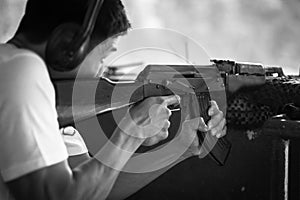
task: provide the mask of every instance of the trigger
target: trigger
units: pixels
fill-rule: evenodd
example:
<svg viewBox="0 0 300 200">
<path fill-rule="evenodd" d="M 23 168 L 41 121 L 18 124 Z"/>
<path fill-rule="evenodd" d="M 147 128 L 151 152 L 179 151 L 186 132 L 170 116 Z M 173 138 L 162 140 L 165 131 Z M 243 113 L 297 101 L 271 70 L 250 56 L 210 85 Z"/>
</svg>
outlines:
<svg viewBox="0 0 300 200">
<path fill-rule="evenodd" d="M 172 112 L 175 111 L 179 111 L 180 109 L 180 104 L 172 104 L 174 105 L 169 105 L 168 107 Z"/>
</svg>

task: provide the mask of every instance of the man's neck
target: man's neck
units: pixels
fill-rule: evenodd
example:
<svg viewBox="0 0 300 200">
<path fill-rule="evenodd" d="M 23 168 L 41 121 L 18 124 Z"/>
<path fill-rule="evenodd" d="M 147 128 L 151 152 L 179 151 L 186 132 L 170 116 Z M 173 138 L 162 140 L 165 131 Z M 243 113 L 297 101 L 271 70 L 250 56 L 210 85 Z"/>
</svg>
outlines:
<svg viewBox="0 0 300 200">
<path fill-rule="evenodd" d="M 12 44 L 19 48 L 27 49 L 32 51 L 39 55 L 41 58 L 45 59 L 45 54 L 46 42 L 44 42 L 40 44 L 34 44 L 28 41 L 26 37 L 24 35 L 20 34 L 12 38 L 8 43 Z"/>
</svg>

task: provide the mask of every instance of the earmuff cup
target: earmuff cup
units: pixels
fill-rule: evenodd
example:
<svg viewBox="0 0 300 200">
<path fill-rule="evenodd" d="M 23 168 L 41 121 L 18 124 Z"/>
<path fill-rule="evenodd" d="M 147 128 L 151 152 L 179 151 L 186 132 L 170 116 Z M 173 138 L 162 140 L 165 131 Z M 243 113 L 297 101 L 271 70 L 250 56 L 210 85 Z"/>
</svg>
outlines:
<svg viewBox="0 0 300 200">
<path fill-rule="evenodd" d="M 45 54 L 46 64 L 51 68 L 56 71 L 72 71 L 83 61 L 89 50 L 90 38 L 94 28 L 99 11 L 101 8 L 104 0 L 90 0 L 88 8 L 82 26 L 74 23 L 69 23 L 63 24 L 57 27 L 53 32 L 47 42 L 46 50 Z"/>
<path fill-rule="evenodd" d="M 81 26 L 77 24 L 73 23 L 66 23 L 68 24 L 63 24 L 57 27 L 53 32 L 47 42 L 46 50 L 46 54 L 45 56 L 47 65 L 54 70 L 59 71 L 71 71 L 75 69 L 84 59 L 88 52 L 89 44 L 89 37 L 85 38 L 84 41 L 80 41 L 80 36 Z"/>
</svg>

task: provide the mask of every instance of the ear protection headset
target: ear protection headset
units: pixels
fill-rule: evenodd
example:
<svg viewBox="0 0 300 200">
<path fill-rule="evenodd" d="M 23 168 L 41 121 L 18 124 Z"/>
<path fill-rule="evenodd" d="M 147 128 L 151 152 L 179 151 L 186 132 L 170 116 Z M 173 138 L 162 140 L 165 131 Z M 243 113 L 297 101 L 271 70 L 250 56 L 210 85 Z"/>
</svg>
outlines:
<svg viewBox="0 0 300 200">
<path fill-rule="evenodd" d="M 91 2 L 88 7 L 87 12 L 84 19 L 83 25 L 73 23 L 69 23 L 63 24 L 57 27 L 53 32 L 48 40 L 46 48 L 46 54 L 45 56 L 47 65 L 48 65 L 53 69 L 57 71 L 70 71 L 76 68 L 84 59 L 87 54 L 89 49 L 89 45 L 91 34 L 92 34 L 99 11 L 102 6 L 104 0 L 89 0 L 93 2 Z"/>
</svg>

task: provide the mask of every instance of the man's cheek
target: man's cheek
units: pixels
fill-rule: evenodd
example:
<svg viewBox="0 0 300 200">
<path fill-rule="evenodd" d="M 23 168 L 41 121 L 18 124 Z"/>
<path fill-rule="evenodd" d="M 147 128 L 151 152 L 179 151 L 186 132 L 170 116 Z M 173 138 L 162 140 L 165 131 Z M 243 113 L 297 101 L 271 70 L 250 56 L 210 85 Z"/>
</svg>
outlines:
<svg viewBox="0 0 300 200">
<path fill-rule="evenodd" d="M 96 77 L 99 71 L 99 67 L 101 67 L 101 65 L 99 61 L 99 55 L 98 57 L 95 53 L 91 52 L 84 60 L 80 65 L 79 68 L 77 77 L 81 78 L 91 78 Z"/>
<path fill-rule="evenodd" d="M 98 76 L 99 70 L 99 66 L 100 66 L 98 62 L 88 62 L 90 63 L 84 64 L 82 65 L 77 76 L 77 77 L 82 78 L 93 78 Z"/>
</svg>

